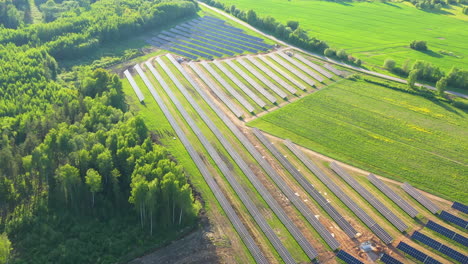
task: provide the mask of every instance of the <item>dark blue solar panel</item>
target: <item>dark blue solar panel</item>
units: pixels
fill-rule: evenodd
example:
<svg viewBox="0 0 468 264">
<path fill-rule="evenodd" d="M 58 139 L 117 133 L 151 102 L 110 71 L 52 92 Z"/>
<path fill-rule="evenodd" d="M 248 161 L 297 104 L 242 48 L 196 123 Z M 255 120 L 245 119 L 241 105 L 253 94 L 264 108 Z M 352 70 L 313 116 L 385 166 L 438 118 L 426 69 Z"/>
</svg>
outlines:
<svg viewBox="0 0 468 264">
<path fill-rule="evenodd" d="M 240 53 L 244 52 L 240 49 L 235 48 L 227 45 L 222 44 L 218 42 L 210 40 L 200 37 L 196 36 L 192 36 L 192 39 L 201 41 L 202 42 L 210 44 L 214 46 L 217 46 L 226 50 L 228 50 L 232 51 L 236 53 Z"/>
<path fill-rule="evenodd" d="M 456 233 L 453 231 L 434 222 L 430 221 L 427 222 L 426 227 L 440 234 L 457 242 L 465 246 L 468 246 L 468 238 L 465 237 Z"/>
<path fill-rule="evenodd" d="M 403 263 L 392 257 L 386 254 L 383 254 L 380 260 L 381 261 L 386 264 L 403 264 Z"/>
<path fill-rule="evenodd" d="M 204 24 L 198 24 L 197 27 L 201 28 L 204 30 L 206 30 L 229 37 L 248 43 L 251 45 L 255 45 L 254 49 L 255 48 L 265 50 L 272 48 L 272 46 L 259 41 L 248 38 L 241 36 L 240 37 L 240 33 L 229 32 L 222 29 L 210 27 L 208 25 Z M 246 34 L 241 34 L 244 35 Z"/>
<path fill-rule="evenodd" d="M 263 42 L 263 39 L 258 37 L 256 37 L 246 34 L 242 33 L 237 30 L 230 29 L 234 27 L 231 27 L 224 24 L 220 25 L 219 25 L 211 23 L 214 27 L 221 27 L 220 30 L 225 30 L 225 28 L 229 28 L 229 30 L 240 37 L 242 37 L 250 39 L 257 42 Z M 206 21 L 201 21 L 202 24 L 206 24 L 208 22 Z M 235 29 L 237 29 L 236 27 Z"/>
<path fill-rule="evenodd" d="M 195 50 L 185 47 L 178 45 L 173 45 L 173 47 L 178 49 L 184 51 L 191 53 L 207 58 L 211 59 L 213 58 L 209 55 L 203 53 L 196 50 Z"/>
<path fill-rule="evenodd" d="M 257 53 L 257 50 L 246 47 L 242 45 L 236 44 L 234 44 L 236 43 L 242 43 L 235 40 L 233 40 L 235 43 L 231 41 L 230 42 L 231 38 L 225 37 L 219 38 L 218 35 L 214 34 L 210 34 L 209 32 L 203 31 L 198 30 L 196 33 L 194 33 L 193 29 L 194 28 L 187 25 L 181 25 L 186 29 L 195 34 L 198 34 L 204 38 L 219 42 L 229 46 L 231 46 L 241 50 L 245 50 L 253 53 Z M 235 51 L 240 53 L 243 51 Z M 233 48 L 229 49 L 232 50 L 232 49 Z"/>
<path fill-rule="evenodd" d="M 462 212 L 468 214 L 468 206 L 457 202 L 454 202 L 452 206 L 452 208 L 453 208 Z"/>
<path fill-rule="evenodd" d="M 229 37 L 231 42 L 233 42 L 241 44 L 258 50 L 261 50 L 265 51 L 269 49 L 256 44 L 251 43 L 251 40 L 246 39 L 238 36 L 234 34 L 232 34 L 219 30 L 218 30 L 202 25 L 199 24 L 195 26 L 200 29 L 203 32 L 212 34 L 216 34 L 217 36 L 222 35 L 223 39 Z"/>
<path fill-rule="evenodd" d="M 168 48 L 169 51 L 173 52 L 182 56 L 183 56 L 193 59 L 197 59 L 197 57 L 189 53 L 182 51 L 172 48 Z"/>
<path fill-rule="evenodd" d="M 417 240 L 426 245 L 434 249 L 439 250 L 442 245 L 441 243 L 417 231 L 415 231 L 411 237 L 412 239 Z"/>
<path fill-rule="evenodd" d="M 203 17 L 202 18 L 202 19 L 209 20 L 220 23 L 225 23 L 225 21 L 221 19 L 210 16 L 205 16 Z"/>
<path fill-rule="evenodd" d="M 209 24 L 215 25 L 219 27 L 224 29 L 228 29 L 232 31 L 243 32 L 243 30 L 239 28 L 234 27 L 223 23 L 218 23 L 214 21 L 208 20 L 204 20 L 204 23 Z"/>
<path fill-rule="evenodd" d="M 234 46 L 235 45 L 232 45 L 232 43 L 238 44 L 234 47 L 242 48 L 241 49 L 256 53 L 259 50 L 264 50 L 254 45 L 228 37 L 224 36 L 221 36 L 215 33 L 201 30 L 200 32 L 202 32 L 205 36 L 208 35 L 215 37 L 219 39 L 223 39 L 223 41 L 222 43 Z"/>
<path fill-rule="evenodd" d="M 463 219 L 449 213 L 445 211 L 442 211 L 439 216 L 440 216 L 440 218 L 446 221 L 454 224 L 466 229 L 468 228 L 468 221 L 466 221 Z"/>
<path fill-rule="evenodd" d="M 177 41 L 176 43 L 189 47 L 195 50 L 198 50 L 205 53 L 215 56 L 219 57 L 223 56 L 223 55 L 217 52 L 215 52 L 211 50 L 204 48 L 201 47 L 193 44 L 188 41 L 191 41 L 187 39 L 183 41 Z"/>
<path fill-rule="evenodd" d="M 461 263 L 468 263 L 468 256 L 465 255 L 451 248 L 444 245 L 441 246 L 440 252 L 444 254 Z"/>
<path fill-rule="evenodd" d="M 337 253 L 337 257 L 349 264 L 362 264 L 364 263 L 360 261 L 351 255 L 346 252 L 342 250 L 341 250 Z"/>
<path fill-rule="evenodd" d="M 398 245 L 397 248 L 398 249 L 409 255 L 418 260 L 424 263 L 427 257 L 427 255 L 420 251 L 405 243 L 401 241 Z"/>
</svg>

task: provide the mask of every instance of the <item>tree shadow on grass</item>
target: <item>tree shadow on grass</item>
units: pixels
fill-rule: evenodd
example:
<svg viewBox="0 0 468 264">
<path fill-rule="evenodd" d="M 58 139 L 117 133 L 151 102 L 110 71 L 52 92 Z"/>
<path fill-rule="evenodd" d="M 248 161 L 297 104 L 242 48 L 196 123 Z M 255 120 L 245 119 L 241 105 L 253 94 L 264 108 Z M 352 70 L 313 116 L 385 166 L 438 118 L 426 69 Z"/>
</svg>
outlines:
<svg viewBox="0 0 468 264">
<path fill-rule="evenodd" d="M 390 2 L 384 1 L 386 2 L 382 2 L 386 5 L 390 5 L 388 6 L 394 7 L 400 9 L 402 9 L 402 7 L 394 4 Z"/>
<path fill-rule="evenodd" d="M 451 15 L 454 15 L 454 13 L 444 10 L 439 10 L 425 9 L 421 9 L 422 11 L 435 14 Z"/>
<path fill-rule="evenodd" d="M 444 56 L 440 54 L 431 50 L 426 50 L 428 51 L 420 51 L 423 53 L 432 57 L 438 58 L 442 58 Z"/>
</svg>

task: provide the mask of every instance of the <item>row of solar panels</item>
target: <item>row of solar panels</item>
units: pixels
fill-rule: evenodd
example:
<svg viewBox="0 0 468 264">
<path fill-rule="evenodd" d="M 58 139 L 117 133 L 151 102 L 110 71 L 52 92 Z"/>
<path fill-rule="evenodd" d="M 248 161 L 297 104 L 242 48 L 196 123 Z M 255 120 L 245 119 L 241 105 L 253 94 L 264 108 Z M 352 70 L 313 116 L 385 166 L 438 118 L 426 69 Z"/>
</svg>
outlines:
<svg viewBox="0 0 468 264">
<path fill-rule="evenodd" d="M 263 39 L 242 33 L 242 29 L 237 28 L 227 25 L 221 20 L 215 20 L 209 16 L 192 20 L 160 33 L 155 37 L 148 41 L 152 44 L 171 51 L 179 55 L 193 59 L 200 57 L 211 59 L 214 57 L 221 57 L 225 55 L 232 56 L 236 53 L 241 53 L 245 51 L 255 53 L 259 51 L 266 51 L 274 47 L 263 42 Z"/>
<path fill-rule="evenodd" d="M 264 100 L 276 104 L 277 100 L 274 94 L 286 100 L 289 98 L 287 93 L 296 94 L 297 90 L 282 78 L 278 76 L 281 75 L 287 80 L 294 84 L 299 82 L 289 73 L 293 73 L 298 76 L 297 69 L 287 61 L 277 58 L 283 67 L 290 70 L 290 72 L 286 72 L 280 69 L 271 61 L 266 58 L 268 57 L 272 58 L 277 54 L 287 55 L 281 52 L 261 56 L 249 56 L 235 60 L 213 61 L 214 66 L 205 61 L 200 63 L 208 74 L 206 74 L 193 63 L 189 64 L 210 89 L 219 97 L 238 118 L 243 116 L 242 111 L 231 101 L 230 96 L 242 105 L 248 112 L 253 113 L 255 108 L 244 96 L 248 97 L 257 105 L 261 108 L 265 108 L 267 105 Z M 241 91 L 238 92 L 237 88 L 232 86 L 228 80 L 232 81 Z M 218 83 L 226 90 L 229 95 L 225 94 L 222 88 L 218 87 Z M 269 78 L 275 80 L 279 85 L 269 80 Z M 223 74 L 222 76 L 215 68 L 219 69 Z M 298 88 L 306 88 L 302 84 Z M 301 63 L 291 58 L 295 63 Z"/>
<path fill-rule="evenodd" d="M 449 257 L 461 263 L 468 263 L 468 257 L 461 253 L 439 242 L 434 239 L 427 236 L 417 231 L 415 231 L 411 237 L 411 238 L 420 242 L 428 246 Z"/>
</svg>

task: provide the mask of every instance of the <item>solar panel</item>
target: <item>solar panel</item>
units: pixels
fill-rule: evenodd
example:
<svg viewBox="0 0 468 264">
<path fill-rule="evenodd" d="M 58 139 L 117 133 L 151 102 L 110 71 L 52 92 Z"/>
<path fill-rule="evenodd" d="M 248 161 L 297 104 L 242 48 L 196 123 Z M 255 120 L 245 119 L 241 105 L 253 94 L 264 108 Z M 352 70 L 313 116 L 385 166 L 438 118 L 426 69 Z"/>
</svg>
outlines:
<svg viewBox="0 0 468 264">
<path fill-rule="evenodd" d="M 281 78 L 277 75 L 271 71 L 256 59 L 255 58 L 251 56 L 247 56 L 247 59 L 258 68 L 268 76 L 271 78 L 291 93 L 294 94 L 296 94 L 297 90 L 295 89 Z"/>
<path fill-rule="evenodd" d="M 265 107 L 266 103 L 259 97 L 254 93 L 243 83 L 233 74 L 225 67 L 218 61 L 214 61 L 214 64 L 232 81 L 246 94 L 256 103 L 261 107 Z"/>
<path fill-rule="evenodd" d="M 207 26 L 207 27 L 211 26 L 216 29 L 220 31 L 225 31 L 226 34 L 230 34 L 232 36 L 252 43 L 258 45 L 260 45 L 268 49 L 272 47 L 273 46 L 263 43 L 263 38 L 256 37 L 240 32 L 237 30 L 233 30 L 228 27 L 224 25 L 217 25 L 206 21 L 202 21 L 198 24 L 200 25 Z"/>
<path fill-rule="evenodd" d="M 195 54 L 205 58 L 212 59 L 212 56 L 206 54 L 190 48 L 175 44 L 171 46 L 173 47 L 180 50 Z"/>
<path fill-rule="evenodd" d="M 349 264 L 362 264 L 364 263 L 360 261 L 348 253 L 342 250 L 341 250 L 337 253 L 337 257 L 344 261 L 345 262 Z"/>
<path fill-rule="evenodd" d="M 465 229 L 468 229 L 468 222 L 461 218 L 451 214 L 445 211 L 442 211 L 439 216 L 442 219 L 446 221 L 459 226 Z"/>
<path fill-rule="evenodd" d="M 402 241 L 398 244 L 397 249 L 398 249 L 409 255 L 418 260 L 424 263 L 443 264 L 438 261 L 428 256 L 424 253 L 416 249 Z"/>
<path fill-rule="evenodd" d="M 462 263 L 468 263 L 468 257 L 457 251 L 421 233 L 417 231 L 415 231 L 411 237 L 412 239 L 417 240 L 426 245 Z"/>
<path fill-rule="evenodd" d="M 403 264 L 403 263 L 392 257 L 387 254 L 385 254 L 385 253 L 381 256 L 380 261 L 386 264 Z"/>
<path fill-rule="evenodd" d="M 128 70 L 126 70 L 125 69 L 124 74 L 128 80 L 137 96 L 140 102 L 142 102 L 144 100 L 144 96 L 137 84 Z"/>
<path fill-rule="evenodd" d="M 320 193 L 302 173 L 298 171 L 294 165 L 261 133 L 257 128 L 253 128 L 253 132 L 256 137 L 262 142 L 275 157 L 287 170 L 299 183 L 314 200 L 325 210 L 350 238 L 354 238 L 357 234 L 357 231 L 351 226 L 349 222 L 344 219 L 343 215 L 339 213 L 333 205 Z"/>
<path fill-rule="evenodd" d="M 309 85 L 313 86 L 315 85 L 315 81 L 314 81 L 301 72 L 299 71 L 289 63 L 286 61 L 276 56 L 276 53 L 273 53 L 269 55 L 273 60 L 287 69 L 296 76 L 303 80 L 305 82 Z"/>
<path fill-rule="evenodd" d="M 344 76 L 343 71 L 341 71 L 335 68 L 329 64 L 325 64 L 323 65 L 324 67 L 325 68 L 329 70 L 335 74 L 339 76 L 343 76 L 343 74 Z"/>
<path fill-rule="evenodd" d="M 241 95 L 225 80 L 206 62 L 202 62 L 201 64 L 214 78 L 242 105 L 249 111 L 247 112 L 254 112 L 254 107 Z"/>
<path fill-rule="evenodd" d="M 282 70 L 280 68 L 270 61 L 264 56 L 258 56 L 258 58 L 259 58 L 275 71 L 291 82 L 296 86 L 305 91 L 307 89 L 305 86 L 290 75 Z"/>
<path fill-rule="evenodd" d="M 404 200 L 397 194 L 379 179 L 374 175 L 372 173 L 368 175 L 368 177 L 369 181 L 381 191 L 390 199 L 394 202 L 409 215 L 413 218 L 417 216 L 419 212 L 406 201 Z"/>
<path fill-rule="evenodd" d="M 231 51 L 237 53 L 242 53 L 243 51 L 243 50 L 230 46 L 211 40 L 207 39 L 209 38 L 204 38 L 204 35 L 203 37 L 192 35 L 191 39 L 192 38 L 194 40 L 200 41 L 204 43 L 210 44 L 214 46 L 216 46 L 225 50 Z"/>
<path fill-rule="evenodd" d="M 386 206 L 371 193 L 366 189 L 337 164 L 335 163 L 330 167 L 343 179 L 358 193 L 376 209 L 391 223 L 401 232 L 405 231 L 409 227 L 398 217 Z"/>
<path fill-rule="evenodd" d="M 426 223 L 426 227 L 442 235 L 459 243 L 463 245 L 468 247 L 468 238 L 458 234 L 455 232 L 445 227 L 434 222 L 429 220 L 427 224 Z"/>
<path fill-rule="evenodd" d="M 218 57 L 222 57 L 223 55 L 219 53 L 213 51 L 193 44 L 192 45 L 189 41 L 191 40 L 187 40 L 181 41 L 179 40 L 174 42 L 185 46 L 186 46 L 195 50 L 200 51 L 204 53 L 210 54 L 210 55 Z"/>
<path fill-rule="evenodd" d="M 305 58 L 299 54 L 296 53 L 295 56 L 297 58 L 304 63 L 316 71 L 328 78 L 333 78 L 333 75 L 319 66 L 314 63 L 313 63 L 309 60 Z"/>
<path fill-rule="evenodd" d="M 406 192 L 430 211 L 431 212 L 434 214 L 436 214 L 440 209 L 429 200 L 429 199 L 422 195 L 422 194 L 409 184 L 405 182 L 401 186 L 405 192 Z"/>
<path fill-rule="evenodd" d="M 262 74 L 255 70 L 253 66 L 252 66 L 242 59 L 238 59 L 237 61 L 246 69 L 257 78 L 266 85 L 266 87 L 270 88 L 272 90 L 283 99 L 287 99 L 287 94 L 270 81 Z"/>
<path fill-rule="evenodd" d="M 454 202 L 452 206 L 452 208 L 453 208 L 462 212 L 468 214 L 468 206 L 457 202 Z"/>
<path fill-rule="evenodd" d="M 207 23 L 215 25 L 219 27 L 225 28 L 230 30 L 233 31 L 241 32 L 242 34 L 243 30 L 241 29 L 236 27 L 230 26 L 226 24 L 222 23 L 218 23 L 214 21 L 210 20 L 204 20 L 205 23 Z"/>
<path fill-rule="evenodd" d="M 324 80 L 322 77 L 313 71 L 312 71 L 304 65 L 298 61 L 296 60 L 295 60 L 288 55 L 282 52 L 277 52 L 280 56 L 307 74 L 315 79 L 320 82 L 323 82 Z"/>
<path fill-rule="evenodd" d="M 188 66 L 191 67 L 194 72 L 198 74 L 198 75 L 206 84 L 216 95 L 238 118 L 242 117 L 243 115 L 242 111 L 240 110 L 238 106 L 233 103 L 221 90 L 214 84 L 198 66 L 192 63 L 189 63 Z"/>
<path fill-rule="evenodd" d="M 168 48 L 168 50 L 179 55 L 184 56 L 190 58 L 194 60 L 198 58 L 198 57 L 189 53 L 182 51 L 172 48 Z"/>
<path fill-rule="evenodd" d="M 252 87 L 253 87 L 264 96 L 271 102 L 274 103 L 276 102 L 276 98 L 273 96 L 247 74 L 235 64 L 232 61 L 228 60 L 225 62 L 244 79 L 252 85 Z"/>
</svg>

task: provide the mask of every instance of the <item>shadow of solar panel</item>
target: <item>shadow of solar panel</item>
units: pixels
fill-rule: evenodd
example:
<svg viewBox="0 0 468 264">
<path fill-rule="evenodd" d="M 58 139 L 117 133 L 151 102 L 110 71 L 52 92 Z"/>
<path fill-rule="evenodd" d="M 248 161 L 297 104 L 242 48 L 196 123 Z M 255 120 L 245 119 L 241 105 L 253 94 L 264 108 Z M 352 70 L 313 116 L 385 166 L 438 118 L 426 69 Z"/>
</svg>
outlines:
<svg viewBox="0 0 468 264">
<path fill-rule="evenodd" d="M 362 264 L 364 263 L 360 261 L 348 253 L 342 250 L 341 250 L 337 253 L 337 257 L 344 261 L 345 262 L 349 264 Z"/>
<path fill-rule="evenodd" d="M 445 211 L 442 211 L 440 215 L 438 216 L 442 219 L 446 221 L 454 224 L 466 229 L 468 228 L 468 221 L 466 221 L 463 219 L 449 213 Z"/>
<path fill-rule="evenodd" d="M 380 259 L 380 261 L 386 264 L 403 264 L 403 263 L 392 257 L 387 254 L 384 253 Z"/>
<path fill-rule="evenodd" d="M 452 206 L 452 208 L 453 208 L 462 212 L 468 214 L 468 206 L 457 202 L 454 202 Z"/>
<path fill-rule="evenodd" d="M 179 55 L 187 57 L 195 60 L 195 59 L 199 58 L 198 57 L 189 53 L 182 51 L 172 48 L 168 48 L 168 50 Z"/>
</svg>

